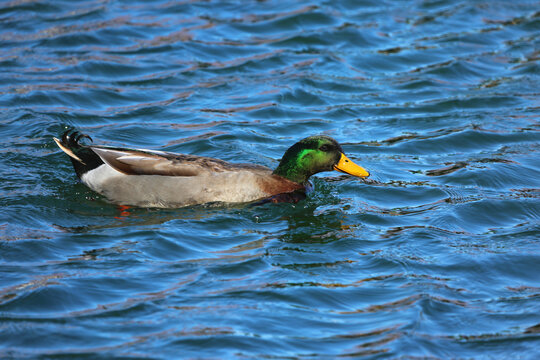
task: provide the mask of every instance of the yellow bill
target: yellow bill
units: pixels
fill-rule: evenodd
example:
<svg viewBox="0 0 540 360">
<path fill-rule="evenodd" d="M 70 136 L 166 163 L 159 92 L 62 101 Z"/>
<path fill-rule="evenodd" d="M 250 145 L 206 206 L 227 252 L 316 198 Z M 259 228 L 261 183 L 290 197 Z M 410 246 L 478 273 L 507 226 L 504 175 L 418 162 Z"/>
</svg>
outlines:
<svg viewBox="0 0 540 360">
<path fill-rule="evenodd" d="M 335 170 L 359 177 L 364 178 L 368 177 L 370 175 L 369 172 L 362 167 L 356 164 L 349 159 L 342 153 L 338 164 L 334 165 L 334 170 Z"/>
</svg>

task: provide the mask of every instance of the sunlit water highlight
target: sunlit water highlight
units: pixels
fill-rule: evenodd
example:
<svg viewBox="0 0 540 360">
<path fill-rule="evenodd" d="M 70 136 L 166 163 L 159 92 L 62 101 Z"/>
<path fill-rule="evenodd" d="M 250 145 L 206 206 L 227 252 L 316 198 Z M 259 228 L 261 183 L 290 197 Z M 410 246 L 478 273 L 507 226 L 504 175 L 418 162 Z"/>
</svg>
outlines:
<svg viewBox="0 0 540 360">
<path fill-rule="evenodd" d="M 539 81 L 540 14 L 537 1 L 380 1 L 286 2 L 277 1 L 211 2 L 56 1 L 48 2 L 15 0 L 0 3 L 0 216 L 0 357 L 72 357 L 321 358 L 360 356 L 379 358 L 537 358 L 539 351 L 540 250 Z M 200 206 L 175 210 L 119 209 L 78 183 L 69 162 L 51 140 L 71 126 L 89 134 L 100 144 L 149 148 L 202 155 L 274 167 L 287 147 L 303 137 L 324 132 L 340 141 L 350 158 L 373 173 L 367 183 L 338 173 L 324 173 L 314 179 L 315 190 L 303 203 L 254 206 Z"/>
</svg>

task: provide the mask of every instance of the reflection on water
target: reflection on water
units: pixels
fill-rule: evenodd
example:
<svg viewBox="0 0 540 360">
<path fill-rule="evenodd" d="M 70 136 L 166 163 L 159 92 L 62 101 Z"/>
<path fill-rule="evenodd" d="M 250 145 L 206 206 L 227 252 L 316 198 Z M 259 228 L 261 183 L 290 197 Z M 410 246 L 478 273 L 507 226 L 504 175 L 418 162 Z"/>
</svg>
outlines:
<svg viewBox="0 0 540 360">
<path fill-rule="evenodd" d="M 0 152 L 0 357 L 158 357 L 277 358 L 361 356 L 365 357 L 500 358 L 528 357 L 537 352 L 538 328 L 539 201 L 538 10 L 532 2 L 472 1 L 356 2 L 292 2 L 285 10 L 281 2 L 107 2 L 94 0 L 83 2 L 8 1 L 0 4 L 0 129 L 4 143 Z M 182 209 L 117 208 L 76 181 L 70 164 L 51 139 L 73 126 L 108 145 L 121 145 L 196 154 L 275 167 L 285 150 L 300 138 L 323 132 L 339 140 L 349 157 L 373 174 L 364 182 L 339 173 L 324 173 L 314 179 L 315 191 L 298 204 L 266 204 L 254 206 L 213 204 Z"/>
</svg>

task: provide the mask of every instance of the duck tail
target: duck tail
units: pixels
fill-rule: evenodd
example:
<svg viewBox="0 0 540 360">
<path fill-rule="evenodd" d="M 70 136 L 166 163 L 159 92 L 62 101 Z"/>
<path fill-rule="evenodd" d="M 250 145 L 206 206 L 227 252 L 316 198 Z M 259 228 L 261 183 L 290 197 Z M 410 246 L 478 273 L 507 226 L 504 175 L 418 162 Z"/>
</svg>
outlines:
<svg viewBox="0 0 540 360">
<path fill-rule="evenodd" d="M 77 131 L 70 129 L 63 133 L 60 139 L 54 137 L 53 139 L 60 149 L 69 156 L 76 172 L 79 178 L 85 173 L 104 163 L 97 154 L 95 154 L 91 148 L 87 146 L 81 145 L 80 140 L 86 138 L 93 142 L 92 138 L 89 135 L 83 134 Z"/>
<path fill-rule="evenodd" d="M 63 133 L 60 140 L 55 137 L 53 138 L 56 143 L 60 148 L 63 151 L 69 156 L 84 165 L 86 165 L 85 162 L 74 153 L 74 149 L 79 149 L 82 147 L 78 141 L 82 138 L 87 138 L 93 142 L 92 138 L 85 134 L 80 133 L 77 131 L 72 130 L 68 130 Z"/>
</svg>

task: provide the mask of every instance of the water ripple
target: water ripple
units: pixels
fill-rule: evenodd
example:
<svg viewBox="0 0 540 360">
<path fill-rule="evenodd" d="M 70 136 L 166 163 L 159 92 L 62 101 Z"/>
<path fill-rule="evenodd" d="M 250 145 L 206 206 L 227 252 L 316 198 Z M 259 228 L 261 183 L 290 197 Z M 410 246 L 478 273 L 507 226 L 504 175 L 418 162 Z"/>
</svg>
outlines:
<svg viewBox="0 0 540 360">
<path fill-rule="evenodd" d="M 530 2 L 413 1 L 405 5 L 393 1 L 291 2 L 286 9 L 277 1 L 231 3 L 199 1 L 110 2 L 99 0 L 54 3 L 14 0 L 0 4 L 0 130 L 4 140 L 0 155 L 0 357 L 132 357 L 303 358 L 367 357 L 500 358 L 529 357 L 538 351 L 538 240 L 540 212 L 538 69 L 538 9 Z M 51 140 L 70 127 L 79 128 L 101 143 L 191 153 L 275 167 L 286 148 L 302 137 L 323 132 L 338 139 L 351 159 L 370 170 L 372 176 L 366 182 L 329 172 L 313 178 L 315 191 L 299 204 L 268 204 L 252 207 L 217 204 L 172 210 L 115 207 L 77 182 L 70 164 Z"/>
</svg>

